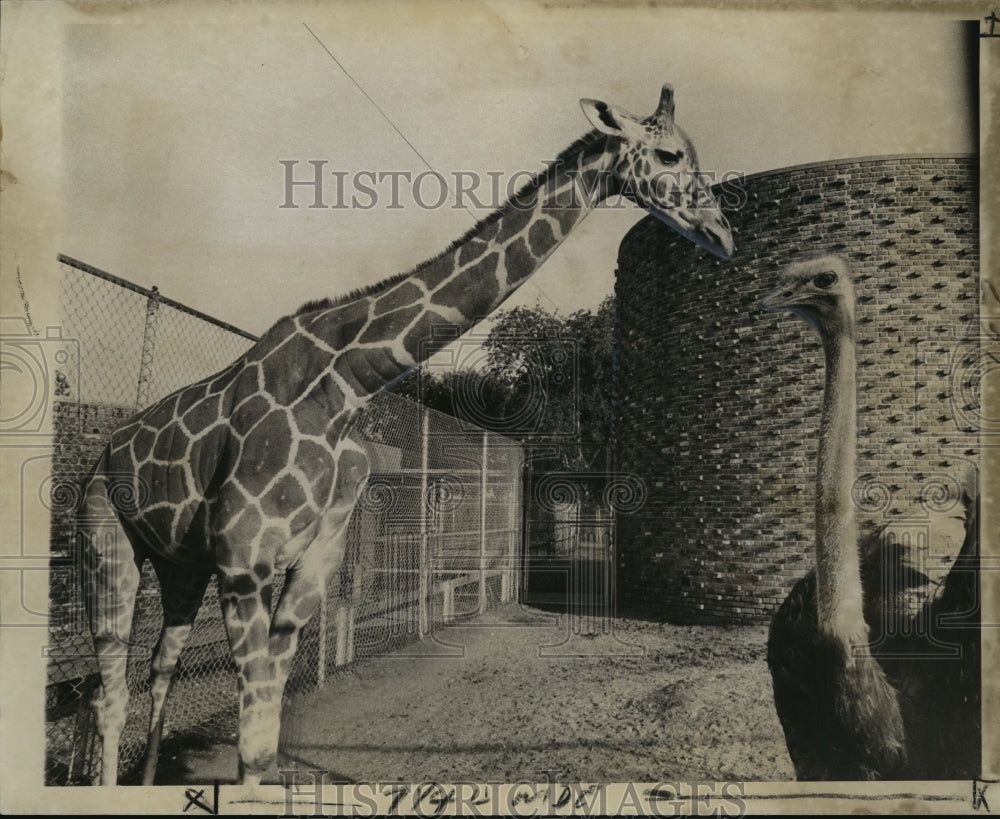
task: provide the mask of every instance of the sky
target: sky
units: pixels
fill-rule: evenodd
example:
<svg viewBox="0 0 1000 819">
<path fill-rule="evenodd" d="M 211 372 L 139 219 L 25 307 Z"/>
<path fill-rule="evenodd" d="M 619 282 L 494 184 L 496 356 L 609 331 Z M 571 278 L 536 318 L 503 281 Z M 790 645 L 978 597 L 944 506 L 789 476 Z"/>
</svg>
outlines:
<svg viewBox="0 0 1000 819">
<path fill-rule="evenodd" d="M 308 299 L 341 293 L 409 268 L 440 251 L 489 211 L 434 203 L 441 189 L 433 178 L 424 178 L 418 203 L 404 181 L 394 202 L 388 181 L 377 185 L 373 207 L 311 208 L 312 194 L 300 185 L 285 209 L 285 162 L 292 162 L 295 179 L 312 178 L 310 160 L 325 161 L 324 204 L 336 203 L 335 173 L 341 175 L 349 201 L 357 174 L 438 171 L 453 185 L 456 171 L 517 186 L 517 173 L 535 172 L 590 128 L 579 107 L 581 97 L 604 99 L 642 116 L 652 113 L 664 81 L 675 86 L 677 120 L 696 144 L 703 171 L 751 173 L 834 158 L 916 152 L 960 153 L 975 150 L 961 27 L 940 16 L 858 11 L 794 12 L 627 8 L 553 8 L 517 3 L 335 3 L 135 6 L 117 13 L 80 15 L 62 29 L 62 128 L 60 166 L 63 212 L 58 250 L 257 334 Z M 535 304 L 564 313 L 595 307 L 612 289 L 618 244 L 644 213 L 632 207 L 594 212 L 506 306 Z M 478 198 L 489 201 L 490 185 L 484 180 Z"/>
</svg>

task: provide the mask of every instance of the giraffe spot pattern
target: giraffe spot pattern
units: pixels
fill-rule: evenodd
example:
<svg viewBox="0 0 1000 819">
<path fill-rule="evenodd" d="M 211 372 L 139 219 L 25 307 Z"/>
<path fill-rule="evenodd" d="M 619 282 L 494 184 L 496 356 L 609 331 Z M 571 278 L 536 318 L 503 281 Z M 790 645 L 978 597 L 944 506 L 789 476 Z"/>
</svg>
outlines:
<svg viewBox="0 0 1000 819">
<path fill-rule="evenodd" d="M 336 447 L 343 435 L 344 430 L 351 424 L 355 416 L 355 411 L 342 411 L 335 416 L 331 422 L 325 436 L 328 442 L 331 447 Z"/>
<path fill-rule="evenodd" d="M 153 485 L 153 478 L 154 464 L 147 460 L 140 464 L 136 472 L 136 484 L 147 489 Z"/>
<path fill-rule="evenodd" d="M 256 593 L 258 588 L 258 584 L 250 575 L 243 572 L 239 572 L 226 578 L 225 584 L 225 590 L 226 596 L 231 598 L 234 594 L 241 597 Z"/>
<path fill-rule="evenodd" d="M 177 423 L 172 423 L 160 431 L 153 448 L 153 458 L 162 461 L 176 461 L 184 459 L 191 441 Z"/>
<path fill-rule="evenodd" d="M 372 376 L 366 360 L 366 352 L 358 349 L 348 349 L 339 355 L 334 363 L 334 369 L 346 382 L 355 395 L 363 395 L 367 393 L 367 389 L 361 378 L 366 376 L 364 371 L 368 370 L 366 380 L 370 380 Z M 360 377 L 355 371 L 355 366 L 361 373 Z"/>
<path fill-rule="evenodd" d="M 243 675 L 252 680 L 267 676 L 270 663 L 268 658 L 262 657 L 254 657 L 245 661 L 242 668 Z M 248 642 L 258 642 L 255 640 L 248 640 Z"/>
<path fill-rule="evenodd" d="M 207 392 L 207 384 L 201 382 L 184 389 L 179 394 L 176 412 L 179 416 L 184 414 L 196 403 L 204 398 Z"/>
<path fill-rule="evenodd" d="M 369 467 L 367 455 L 363 451 L 345 450 L 340 456 L 338 464 L 338 486 L 340 497 L 353 499 L 355 485 L 367 475 Z"/>
<path fill-rule="evenodd" d="M 472 240 L 461 247 L 458 259 L 459 264 L 463 266 L 480 257 L 487 252 L 489 245 L 487 241 Z"/>
<path fill-rule="evenodd" d="M 524 279 L 534 270 L 534 260 L 527 247 L 526 241 L 522 237 L 507 246 L 504 260 L 507 273 L 507 282 L 508 286 Z"/>
<path fill-rule="evenodd" d="M 248 397 L 259 393 L 261 386 L 259 374 L 259 365 L 255 363 L 249 365 L 234 377 L 230 390 L 231 399 L 233 405 L 239 405 L 242 401 Z"/>
<path fill-rule="evenodd" d="M 484 316 L 490 311 L 499 294 L 499 288 L 496 277 L 496 272 L 499 259 L 498 253 L 492 252 L 476 264 L 462 271 L 446 284 L 434 292 L 431 301 L 436 304 L 447 305 L 462 303 L 466 305 L 462 310 L 469 310 L 468 318 Z"/>
<path fill-rule="evenodd" d="M 500 218 L 500 227 L 497 242 L 504 245 L 510 240 L 521 233 L 535 217 L 534 208 L 522 205 L 512 207 Z"/>
<path fill-rule="evenodd" d="M 383 388 L 388 379 L 397 377 L 405 368 L 395 360 L 389 347 L 379 347 L 364 349 L 348 349 L 335 360 L 334 368 L 348 383 L 357 396 L 371 395 Z M 334 424 L 338 423 L 336 418 Z"/>
<path fill-rule="evenodd" d="M 216 425 L 205 434 L 193 441 L 188 456 L 191 472 L 196 482 L 196 487 L 203 493 L 215 477 L 219 462 L 219 458 L 224 444 L 227 440 L 227 429 L 221 425 Z"/>
<path fill-rule="evenodd" d="M 232 428 L 239 436 L 246 436 L 250 431 L 266 414 L 270 409 L 270 403 L 262 395 L 254 395 L 239 406 L 233 413 L 230 419 L 230 424 Z"/>
<path fill-rule="evenodd" d="M 243 455 L 234 472 L 234 477 L 247 492 L 254 496 L 259 496 L 273 476 L 281 472 L 289 454 L 293 437 L 284 411 L 274 410 L 247 434 L 244 444 Z"/>
<path fill-rule="evenodd" d="M 369 302 L 363 299 L 339 307 L 335 309 L 321 312 L 315 318 L 303 322 L 303 326 L 311 333 L 326 340 L 333 348 L 339 350 L 352 343 L 367 323 L 369 315 Z"/>
<path fill-rule="evenodd" d="M 154 480 L 152 491 L 153 497 L 165 499 L 167 503 L 177 505 L 183 504 L 189 494 L 189 489 L 186 474 L 186 466 L 179 463 L 171 463 L 157 471 L 157 476 Z"/>
<path fill-rule="evenodd" d="M 149 427 L 142 425 L 135 434 L 132 439 L 134 443 L 135 458 L 140 462 L 147 460 L 151 456 L 153 445 L 156 440 L 155 432 Z"/>
<path fill-rule="evenodd" d="M 301 434 L 308 435 L 320 435 L 325 433 L 330 424 L 330 406 L 328 402 L 314 398 L 315 394 L 323 395 L 322 389 L 318 387 L 309 395 L 301 399 L 291 407 L 292 423 Z"/>
<path fill-rule="evenodd" d="M 301 532 L 316 521 L 317 514 L 315 510 L 307 507 L 295 514 L 290 523 L 290 530 L 293 535 Z M 319 487 L 315 485 L 313 486 L 314 497 L 320 495 Z M 326 500 L 326 496 L 324 496 L 322 503 Z M 331 481 L 327 481 L 328 486 Z M 329 491 L 327 488 L 327 496 Z"/>
<path fill-rule="evenodd" d="M 536 257 L 541 257 L 554 247 L 557 241 L 552 229 L 551 223 L 546 220 L 540 220 L 532 225 L 529 230 L 528 239 L 532 254 Z"/>
<path fill-rule="evenodd" d="M 313 341 L 303 335 L 296 335 L 289 339 L 272 353 L 270 357 L 260 364 L 264 382 L 264 389 L 280 406 L 287 406 L 298 398 L 301 385 L 312 383 L 326 367 L 329 358 L 328 354 L 321 352 Z"/>
<path fill-rule="evenodd" d="M 434 289 L 450 277 L 454 273 L 455 267 L 455 254 L 446 254 L 445 256 L 431 261 L 415 273 L 415 278 L 425 283 L 428 289 Z"/>
<path fill-rule="evenodd" d="M 300 417 L 302 426 L 297 427 L 304 434 L 319 435 L 324 433 L 331 419 L 345 404 L 345 395 L 333 373 L 325 372 L 308 392 L 291 408 L 297 424 Z"/>
<path fill-rule="evenodd" d="M 277 481 L 261 498 L 261 509 L 266 516 L 277 517 L 287 516 L 296 511 L 307 502 L 306 494 L 296 478 L 287 473 Z"/>
<path fill-rule="evenodd" d="M 285 516 L 281 515 L 276 518 L 272 516 L 271 520 L 273 524 L 277 521 L 277 525 L 273 525 L 269 526 L 262 531 L 259 539 L 260 546 L 263 551 L 267 553 L 276 552 L 291 539 Z"/>
<path fill-rule="evenodd" d="M 224 541 L 232 552 L 233 546 L 237 550 L 246 550 L 248 544 L 253 542 L 261 527 L 262 517 L 258 510 L 252 506 L 245 506 L 233 525 L 223 535 Z"/>
<path fill-rule="evenodd" d="M 316 442 L 308 440 L 299 440 L 297 446 L 294 458 L 294 463 L 297 468 L 304 473 L 314 487 L 318 487 L 322 477 L 331 474 L 333 463 L 333 458 L 328 448 Z M 329 485 L 326 490 L 319 496 L 314 495 L 314 500 L 318 503 L 325 499 L 329 491 Z"/>
<path fill-rule="evenodd" d="M 435 328 L 452 328 L 454 324 L 432 310 L 427 310 L 420 317 L 414 325 L 407 333 L 403 340 L 404 349 L 415 359 L 419 360 L 429 357 L 449 344 L 453 339 L 444 334 L 443 338 L 440 334 L 435 334 Z"/>
<path fill-rule="evenodd" d="M 143 509 L 140 519 L 144 527 L 148 528 L 157 535 L 149 542 L 163 548 L 170 546 L 169 537 L 174 529 L 174 523 L 177 512 L 176 508 L 160 505 Z"/>
<path fill-rule="evenodd" d="M 476 234 L 477 238 L 485 242 L 490 242 L 496 237 L 499 231 L 499 220 L 495 220 L 482 225 Z"/>
<path fill-rule="evenodd" d="M 394 338 L 408 326 L 409 326 L 423 308 L 419 305 L 415 305 L 392 312 L 372 320 L 359 339 L 359 343 L 365 344 Z"/>
<path fill-rule="evenodd" d="M 295 333 L 297 326 L 292 317 L 284 317 L 269 329 L 257 342 L 253 347 L 245 353 L 245 360 L 252 362 L 258 362 L 263 360 Z"/>
<path fill-rule="evenodd" d="M 229 385 L 243 370 L 243 360 L 238 360 L 231 365 L 216 376 L 209 384 L 208 392 L 211 394 L 219 393 Z"/>
<path fill-rule="evenodd" d="M 188 552 L 194 557 L 201 561 L 208 552 L 209 538 L 208 513 L 209 506 L 205 501 L 193 501 L 194 508 L 190 515 L 190 521 L 185 528 L 184 542 L 188 548 Z"/>
<path fill-rule="evenodd" d="M 140 415 L 140 417 L 146 425 L 155 429 L 163 429 L 172 422 L 175 416 L 175 409 L 179 395 L 175 393 L 162 400 L 161 403 L 153 405 L 150 409 Z"/>
<path fill-rule="evenodd" d="M 241 620 L 247 620 L 251 618 L 258 607 L 258 603 L 252 596 L 239 597 L 235 602 L 235 616 Z M 257 587 L 255 583 L 250 591 L 240 592 L 241 594 L 250 595 L 256 592 Z M 241 576 L 240 580 L 245 580 L 250 579 L 246 576 Z"/>
<path fill-rule="evenodd" d="M 554 217 L 560 228 L 562 236 L 566 236 L 580 219 L 581 211 L 575 208 L 568 208 L 564 209 L 555 209 L 554 213 L 548 215 Z"/>
<path fill-rule="evenodd" d="M 196 435 L 200 433 L 217 421 L 219 417 L 219 395 L 211 395 L 196 404 L 185 413 L 182 420 L 184 425 L 191 434 Z"/>
<path fill-rule="evenodd" d="M 375 380 L 372 385 L 372 391 L 376 392 L 407 369 L 396 359 L 390 346 L 382 346 L 368 349 L 365 360 L 374 375 Z"/>
<path fill-rule="evenodd" d="M 292 643 L 292 639 L 293 635 L 287 631 L 281 632 L 273 632 L 270 636 L 270 649 L 276 657 L 280 657 L 288 653 Z"/>
<path fill-rule="evenodd" d="M 386 313 L 410 305 L 415 301 L 421 298 L 423 294 L 423 290 L 412 282 L 406 281 L 391 289 L 386 295 L 378 299 L 375 303 L 373 312 L 376 317 Z"/>
</svg>

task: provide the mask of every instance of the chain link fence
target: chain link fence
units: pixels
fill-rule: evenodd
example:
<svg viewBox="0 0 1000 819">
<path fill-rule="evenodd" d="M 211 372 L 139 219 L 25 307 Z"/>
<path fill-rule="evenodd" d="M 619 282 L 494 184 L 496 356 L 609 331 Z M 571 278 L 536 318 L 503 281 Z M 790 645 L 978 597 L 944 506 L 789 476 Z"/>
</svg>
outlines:
<svg viewBox="0 0 1000 819">
<path fill-rule="evenodd" d="M 352 517 L 345 565 L 332 579 L 319 611 L 304 629 L 286 691 L 289 697 L 325 684 L 350 662 L 390 652 L 429 633 L 437 626 L 513 599 L 519 584 L 523 451 L 516 443 L 392 394 L 381 394 L 361 416 L 357 426 L 371 462 L 371 474 Z M 59 256 L 64 336 L 77 341 L 55 374 L 53 464 L 45 499 L 51 519 L 50 630 L 46 717 L 47 733 L 46 784 L 87 784 L 99 775 L 100 759 L 89 703 L 99 679 L 72 554 L 74 514 L 82 483 L 113 430 L 136 411 L 176 389 L 226 366 L 252 345 L 255 337 L 160 295 L 69 258 Z M 238 709 L 234 669 L 213 579 L 179 664 L 169 704 L 161 758 L 175 750 L 235 739 Z M 149 659 L 162 623 L 157 581 L 147 565 L 137 598 L 128 671 L 130 710 L 120 748 L 121 782 L 135 781 L 146 741 L 150 704 L 148 693 Z M 278 601 L 282 579 L 278 576 L 273 600 Z"/>
</svg>

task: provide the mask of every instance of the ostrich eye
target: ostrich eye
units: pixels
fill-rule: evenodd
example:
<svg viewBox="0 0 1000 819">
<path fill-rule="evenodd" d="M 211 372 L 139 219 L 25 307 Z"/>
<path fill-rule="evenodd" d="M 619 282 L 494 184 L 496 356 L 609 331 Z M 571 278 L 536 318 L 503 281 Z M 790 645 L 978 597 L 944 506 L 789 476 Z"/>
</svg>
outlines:
<svg viewBox="0 0 1000 819">
<path fill-rule="evenodd" d="M 837 282 L 837 274 L 831 271 L 826 271 L 819 274 L 813 279 L 813 284 L 817 287 L 823 289 L 827 289 Z"/>
<path fill-rule="evenodd" d="M 675 153 L 663 150 L 655 150 L 654 152 L 657 158 L 662 164 L 669 165 L 675 164 L 682 159 L 684 155 L 683 151 L 679 151 Z"/>
</svg>

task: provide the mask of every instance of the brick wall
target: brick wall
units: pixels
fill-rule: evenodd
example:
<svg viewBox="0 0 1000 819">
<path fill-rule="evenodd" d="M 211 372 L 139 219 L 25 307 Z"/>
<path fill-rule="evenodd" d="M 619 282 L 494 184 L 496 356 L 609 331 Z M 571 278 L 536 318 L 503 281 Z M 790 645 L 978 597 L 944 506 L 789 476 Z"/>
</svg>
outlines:
<svg viewBox="0 0 1000 819">
<path fill-rule="evenodd" d="M 761 314 L 756 302 L 776 285 L 779 268 L 804 256 L 839 252 L 850 264 L 856 291 L 859 427 L 859 480 L 855 487 L 863 528 L 926 516 L 927 507 L 953 491 L 956 477 L 978 461 L 976 362 L 979 282 L 977 166 L 973 157 L 889 157 L 836 161 L 754 175 L 745 180 L 746 201 L 729 213 L 738 249 L 731 261 L 716 260 L 651 217 L 640 222 L 621 243 L 616 289 L 618 301 L 618 468 L 644 478 L 649 499 L 636 513 L 619 518 L 617 557 L 619 608 L 682 622 L 760 622 L 766 620 L 813 561 L 813 487 L 823 368 L 820 340 L 804 322 L 786 314 Z"/>
</svg>

